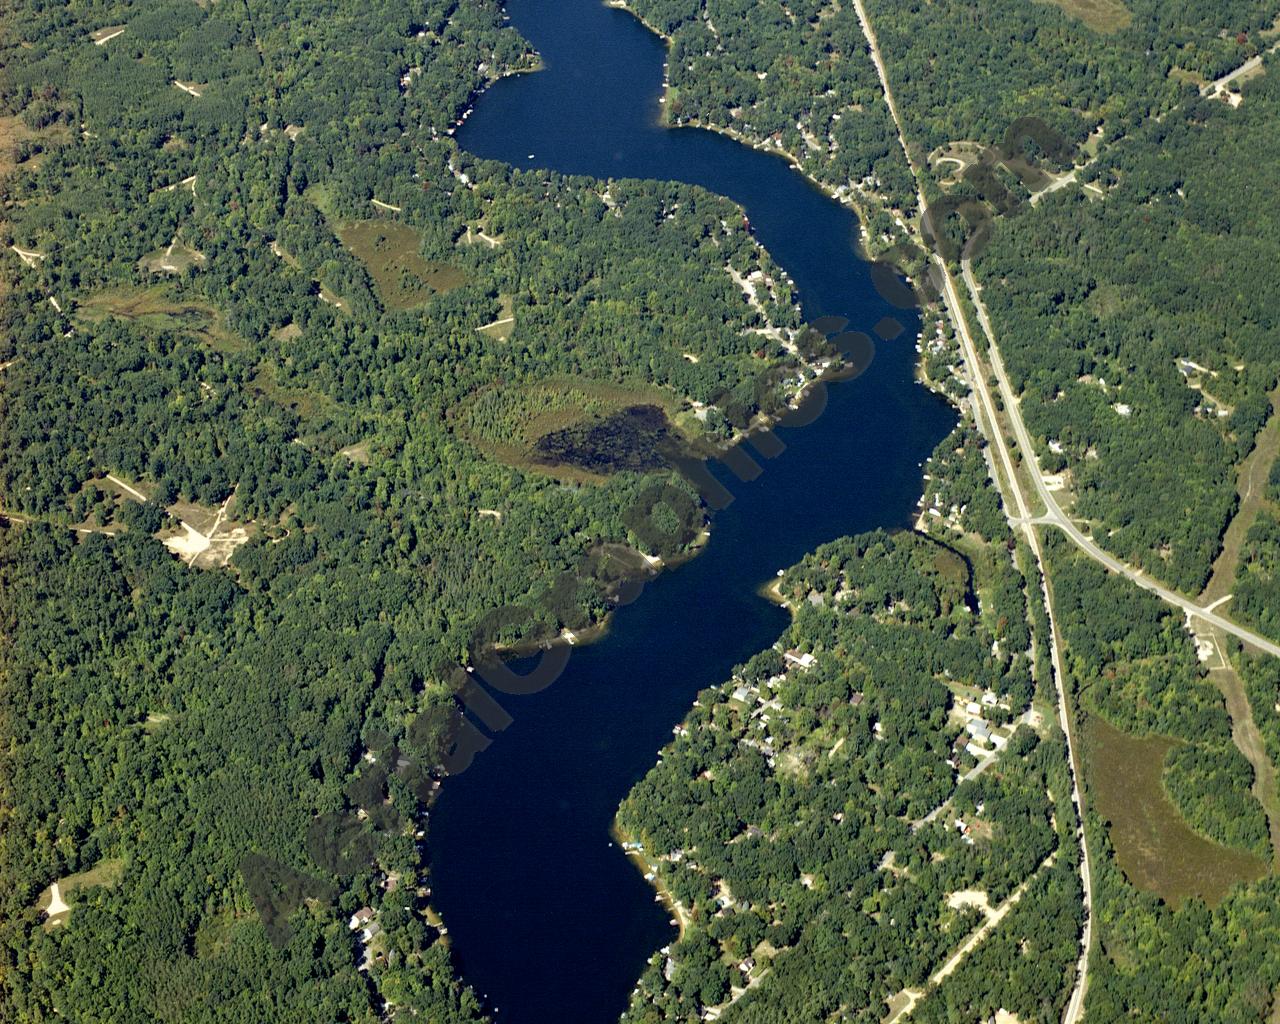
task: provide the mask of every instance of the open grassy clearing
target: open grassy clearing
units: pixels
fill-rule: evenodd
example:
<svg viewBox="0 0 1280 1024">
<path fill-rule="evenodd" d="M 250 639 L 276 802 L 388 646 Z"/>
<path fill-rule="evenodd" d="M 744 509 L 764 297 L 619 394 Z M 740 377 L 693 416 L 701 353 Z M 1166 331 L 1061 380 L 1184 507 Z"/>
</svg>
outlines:
<svg viewBox="0 0 1280 1024">
<path fill-rule="evenodd" d="M 284 261 L 288 265 L 296 270 L 300 270 L 301 266 L 297 258 L 282 247 L 278 241 L 272 240 L 270 244 L 270 249 L 273 254 Z"/>
<path fill-rule="evenodd" d="M 1121 0 L 1034 0 L 1038 3 L 1051 3 L 1063 10 L 1066 14 L 1075 17 L 1097 32 L 1102 33 L 1113 33 L 1128 27 L 1132 20 L 1132 14 Z"/>
<path fill-rule="evenodd" d="M 537 449 L 538 441 L 559 432 L 603 421 L 636 406 L 657 406 L 679 429 L 683 402 L 669 391 L 646 384 L 627 385 L 568 377 L 556 377 L 544 381 L 517 385 L 495 384 L 471 396 L 450 414 L 461 434 L 484 453 L 516 468 L 531 469 L 561 478 L 582 482 L 602 479 L 601 475 L 563 464 L 552 465 Z"/>
<path fill-rule="evenodd" d="M 491 322 L 477 328 L 478 332 L 495 339 L 506 341 L 514 331 L 515 322 L 512 296 L 504 294 L 499 296 L 499 309 L 498 316 Z"/>
<path fill-rule="evenodd" d="M 220 352 L 232 352 L 245 348 L 245 340 L 226 328 L 225 319 L 215 306 L 199 300 L 175 297 L 167 287 L 160 285 L 148 287 L 129 287 L 112 289 L 91 294 L 79 301 L 75 316 L 83 322 L 94 323 L 110 317 L 126 320 L 146 329 L 180 331 L 187 332 Z"/>
<path fill-rule="evenodd" d="M 366 466 L 370 464 L 372 452 L 373 440 L 369 439 L 346 446 L 339 450 L 338 454 L 357 464 Z"/>
<path fill-rule="evenodd" d="M 1280 453 L 1280 387 L 1270 394 L 1272 411 L 1268 422 L 1258 434 L 1254 449 L 1240 466 L 1237 479 L 1237 491 L 1240 501 L 1239 507 L 1224 533 L 1221 552 L 1215 562 L 1210 580 L 1201 595 L 1201 600 L 1208 603 L 1222 599 L 1231 593 L 1245 540 L 1259 513 L 1266 504 L 1267 478 Z"/>
<path fill-rule="evenodd" d="M 253 524 L 232 521 L 228 514 L 234 495 L 217 508 L 186 502 L 178 502 L 168 508 L 168 512 L 177 520 L 175 525 L 162 531 L 157 536 L 168 549 L 189 565 L 199 568 L 221 568 L 226 566 L 237 548 L 249 540 Z"/>
<path fill-rule="evenodd" d="M 100 861 L 91 869 L 59 879 L 43 890 L 38 898 L 37 907 L 48 915 L 44 925 L 47 930 L 63 924 L 69 919 L 73 907 L 72 901 L 76 893 L 95 886 L 116 886 L 122 878 L 125 864 L 123 858 L 112 858 Z"/>
<path fill-rule="evenodd" d="M 124 33 L 126 29 L 126 25 L 114 25 L 101 28 L 91 32 L 90 37 L 95 45 L 101 46 Z"/>
<path fill-rule="evenodd" d="M 343 243 L 368 269 L 380 297 L 389 308 L 399 310 L 411 309 L 423 305 L 433 296 L 459 286 L 467 281 L 465 273 L 458 268 L 426 260 L 420 255 L 421 241 L 419 233 L 407 225 L 387 219 L 377 218 L 341 224 L 337 232 Z"/>
<path fill-rule="evenodd" d="M 483 219 L 477 225 L 468 224 L 465 233 L 457 240 L 463 244 L 470 245 L 483 244 L 492 249 L 500 247 L 503 243 L 502 235 L 495 236 L 488 233 Z"/>
<path fill-rule="evenodd" d="M 1116 729 L 1099 716 L 1090 715 L 1083 730 L 1089 781 L 1099 815 L 1108 822 L 1110 838 L 1120 867 L 1133 886 L 1155 893 L 1174 907 L 1194 895 L 1215 906 L 1236 882 L 1257 880 L 1267 873 L 1268 865 L 1262 858 L 1210 841 L 1192 830 L 1166 793 L 1161 782 L 1165 757 L 1176 741 L 1162 736 L 1137 737 Z"/>
<path fill-rule="evenodd" d="M 204 254 L 180 241 L 176 236 L 168 246 L 144 255 L 138 262 L 139 267 L 153 274 L 182 274 L 194 267 L 198 269 L 207 261 Z"/>
<path fill-rule="evenodd" d="M 41 130 L 31 130 L 20 115 L 0 116 L 0 177 L 20 166 L 29 169 L 35 169 L 43 158 L 45 152 L 53 146 L 64 143 L 70 139 L 70 130 L 64 125 L 54 125 Z"/>
<path fill-rule="evenodd" d="M 337 404 L 330 397 L 312 389 L 293 387 L 280 383 L 275 363 L 263 361 L 250 381 L 250 389 L 255 394 L 290 410 L 304 421 L 330 417 L 337 409 Z"/>
</svg>

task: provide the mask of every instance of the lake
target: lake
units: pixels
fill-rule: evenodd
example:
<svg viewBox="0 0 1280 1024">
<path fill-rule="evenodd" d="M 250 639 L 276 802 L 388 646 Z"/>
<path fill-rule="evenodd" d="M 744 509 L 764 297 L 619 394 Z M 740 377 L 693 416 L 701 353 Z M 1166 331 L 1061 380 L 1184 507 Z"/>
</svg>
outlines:
<svg viewBox="0 0 1280 1024">
<path fill-rule="evenodd" d="M 759 587 L 816 546 L 845 534 L 907 525 L 922 488 L 922 462 L 955 424 L 952 409 L 914 381 L 916 317 L 881 300 L 855 247 L 858 226 L 855 215 L 814 188 L 784 161 L 705 130 L 663 128 L 658 123 L 665 45 L 630 15 L 590 0 L 509 0 L 511 21 L 542 55 L 546 70 L 501 81 L 480 98 L 457 138 L 464 150 L 510 164 L 606 178 L 635 177 L 685 181 L 730 197 L 745 208 L 758 238 L 795 281 L 806 319 L 840 315 L 865 332 L 886 316 L 896 316 L 907 330 L 893 341 L 881 341 L 870 369 L 855 381 L 831 385 L 828 408 L 811 426 L 776 431 L 787 448 L 747 484 L 713 466 L 736 500 L 714 518 L 710 543 L 699 557 L 647 584 L 639 600 L 617 612 L 603 640 L 574 650 L 563 676 L 540 694 L 499 699 L 514 721 L 466 771 L 447 780 L 430 817 L 429 844 L 434 904 L 447 924 L 459 970 L 501 1021 L 516 1024 L 598 1024 L 618 1018 L 649 955 L 676 937 L 667 911 L 608 834 L 620 800 L 651 765 L 700 689 L 727 679 L 734 665 L 773 643 L 788 624 L 787 613 L 758 595 Z"/>
</svg>

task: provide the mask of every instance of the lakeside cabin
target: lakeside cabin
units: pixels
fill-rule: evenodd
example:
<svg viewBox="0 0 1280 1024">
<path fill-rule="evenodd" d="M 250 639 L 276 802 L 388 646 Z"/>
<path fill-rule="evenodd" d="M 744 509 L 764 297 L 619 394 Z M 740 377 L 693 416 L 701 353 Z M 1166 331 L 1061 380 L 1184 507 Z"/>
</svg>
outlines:
<svg viewBox="0 0 1280 1024">
<path fill-rule="evenodd" d="M 784 652 L 784 660 L 805 669 L 809 669 L 815 664 L 817 659 L 813 654 L 808 652 L 802 653 L 796 649 L 790 649 Z"/>
</svg>

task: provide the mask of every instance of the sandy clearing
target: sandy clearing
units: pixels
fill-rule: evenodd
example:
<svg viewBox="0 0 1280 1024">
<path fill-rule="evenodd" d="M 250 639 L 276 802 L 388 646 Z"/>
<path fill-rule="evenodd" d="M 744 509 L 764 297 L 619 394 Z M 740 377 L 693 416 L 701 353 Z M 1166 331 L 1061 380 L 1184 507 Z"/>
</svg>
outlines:
<svg viewBox="0 0 1280 1024">
<path fill-rule="evenodd" d="M 948 896 L 947 901 L 947 906 L 952 909 L 960 909 L 966 907 L 976 907 L 989 917 L 992 913 L 992 909 L 985 891 L 971 889 L 958 891 Z"/>
<path fill-rule="evenodd" d="M 397 213 L 402 212 L 402 208 L 388 203 L 385 203 L 375 198 L 370 200 L 371 204 L 380 209 Z"/>
<path fill-rule="evenodd" d="M 21 249 L 16 245 L 9 246 L 20 258 L 27 266 L 34 267 L 38 262 L 46 259 L 45 255 L 34 251 Z"/>
<path fill-rule="evenodd" d="M 184 83 L 175 79 L 172 84 L 181 90 L 197 98 L 202 97 L 202 92 L 195 85 L 188 83 Z"/>
<path fill-rule="evenodd" d="M 49 904 L 45 911 L 47 916 L 51 918 L 56 915 L 68 913 L 71 907 L 62 899 L 59 882 L 53 882 L 50 887 L 50 899 Z"/>
<path fill-rule="evenodd" d="M 185 534 L 163 539 L 163 544 L 170 550 L 190 564 L 194 562 L 195 558 L 209 549 L 211 543 L 209 537 L 202 534 L 189 524 L 181 521 Z"/>
<path fill-rule="evenodd" d="M 95 45 L 100 46 L 121 35 L 126 31 L 126 27 L 122 26 L 117 28 L 100 30 L 99 31 L 105 33 L 93 39 Z"/>
</svg>

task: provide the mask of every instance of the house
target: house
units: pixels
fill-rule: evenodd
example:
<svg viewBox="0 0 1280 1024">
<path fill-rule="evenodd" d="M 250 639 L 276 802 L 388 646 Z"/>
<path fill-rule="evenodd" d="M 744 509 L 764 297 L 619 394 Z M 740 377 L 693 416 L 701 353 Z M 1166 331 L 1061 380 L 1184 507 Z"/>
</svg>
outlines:
<svg viewBox="0 0 1280 1024">
<path fill-rule="evenodd" d="M 965 713 L 974 717 L 981 717 L 981 708 L 979 704 L 975 702 L 968 702 L 965 707 Z"/>
<path fill-rule="evenodd" d="M 979 719 L 971 719 L 965 726 L 966 732 L 972 737 L 985 743 L 990 741 L 991 737 L 991 730 L 989 725 L 985 720 Z"/>
<path fill-rule="evenodd" d="M 348 927 L 353 931 L 361 929 L 368 925 L 374 916 L 374 911 L 370 908 L 366 906 L 361 908 L 354 913 L 349 920 Z"/>
<path fill-rule="evenodd" d="M 749 956 L 742 961 L 738 965 L 740 971 L 744 973 L 748 973 L 755 968 L 755 960 Z"/>
<path fill-rule="evenodd" d="M 811 668 L 816 662 L 816 657 L 811 653 L 802 653 L 795 649 L 784 652 L 784 659 L 789 662 L 805 669 Z"/>
<path fill-rule="evenodd" d="M 997 697 L 994 692 L 986 691 L 981 698 L 982 705 L 988 707 L 993 707 L 997 705 L 998 701 Z"/>
<path fill-rule="evenodd" d="M 733 691 L 731 696 L 733 700 L 744 702 L 750 702 L 751 694 L 751 690 L 745 685 L 740 685 Z"/>
<path fill-rule="evenodd" d="M 851 697 L 849 702 L 851 706 L 858 707 L 864 702 L 864 694 L 861 692 L 855 692 Z"/>
</svg>

